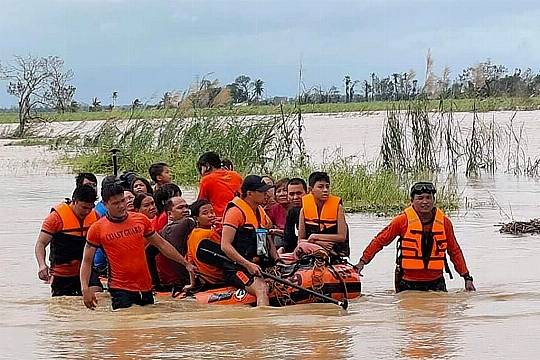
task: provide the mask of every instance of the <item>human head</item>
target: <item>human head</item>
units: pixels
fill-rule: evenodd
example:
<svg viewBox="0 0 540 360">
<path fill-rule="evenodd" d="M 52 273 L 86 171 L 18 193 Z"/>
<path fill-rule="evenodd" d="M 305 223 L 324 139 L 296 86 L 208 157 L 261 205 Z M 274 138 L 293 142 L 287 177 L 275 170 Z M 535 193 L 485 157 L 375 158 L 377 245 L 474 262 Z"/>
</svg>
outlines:
<svg viewBox="0 0 540 360">
<path fill-rule="evenodd" d="M 102 182 L 101 195 L 102 199 L 109 215 L 116 218 L 122 218 L 127 215 L 126 201 L 124 195 L 124 187 L 117 182 L 112 182 L 107 183 L 104 181 Z"/>
<path fill-rule="evenodd" d="M 134 197 L 133 204 L 135 211 L 144 214 L 148 219 L 152 219 L 156 216 L 157 212 L 154 199 L 150 194 L 146 193 L 139 193 Z"/>
<path fill-rule="evenodd" d="M 149 169 L 149 174 L 151 178 L 155 183 L 160 185 L 164 184 L 169 183 L 173 180 L 172 179 L 170 172 L 169 165 L 163 162 L 159 162 L 161 163 L 156 163 L 151 165 Z"/>
<path fill-rule="evenodd" d="M 299 178 L 293 178 L 289 180 L 287 186 L 288 200 L 293 207 L 300 208 L 302 207 L 302 198 L 307 192 L 307 187 L 306 183 L 303 179 Z"/>
<path fill-rule="evenodd" d="M 196 201 L 190 205 L 191 215 L 197 220 L 198 227 L 205 228 L 211 228 L 215 222 L 216 219 L 213 207 L 208 200 L 204 199 Z"/>
<path fill-rule="evenodd" d="M 196 164 L 199 174 L 203 175 L 217 169 L 221 169 L 222 165 L 221 159 L 217 153 L 212 151 L 210 151 L 201 155 Z"/>
<path fill-rule="evenodd" d="M 274 186 L 275 192 L 275 196 L 276 202 L 282 205 L 287 206 L 289 203 L 287 190 L 287 186 L 289 181 L 289 178 L 282 178 L 276 182 Z"/>
<path fill-rule="evenodd" d="M 134 177 L 131 183 L 131 190 L 133 194 L 144 193 L 146 193 L 153 194 L 153 190 L 149 182 L 145 178 L 141 177 Z"/>
<path fill-rule="evenodd" d="M 326 172 L 321 172 L 317 171 L 312 173 L 311 173 L 308 179 L 309 187 L 310 192 L 312 193 L 316 200 L 325 201 L 327 200 L 330 194 L 330 178 Z"/>
<path fill-rule="evenodd" d="M 415 211 L 419 214 L 427 214 L 431 213 L 434 207 L 435 199 L 436 189 L 433 183 L 429 182 L 422 181 L 414 184 L 411 188 L 410 194 L 411 198 L 411 204 Z"/>
<path fill-rule="evenodd" d="M 97 187 L 97 180 L 96 176 L 92 173 L 80 173 L 75 177 L 76 187 L 79 187 L 86 184 L 90 185 L 96 189 Z"/>
<path fill-rule="evenodd" d="M 242 198 L 245 199 L 249 199 L 258 205 L 263 205 L 266 200 L 266 193 L 272 186 L 267 184 L 263 182 L 261 177 L 257 175 L 249 175 L 244 178 L 241 188 Z"/>
<path fill-rule="evenodd" d="M 130 190 L 124 190 L 124 196 L 126 203 L 126 208 L 128 212 L 133 211 L 134 211 L 133 200 L 134 202 L 135 196 Z"/>
<path fill-rule="evenodd" d="M 158 214 L 161 214 L 165 209 L 165 205 L 168 200 L 173 197 L 182 195 L 181 189 L 177 185 L 173 183 L 169 183 L 163 185 L 157 189 L 153 195 Z"/>
<path fill-rule="evenodd" d="M 82 220 L 91 212 L 95 205 L 95 201 L 97 200 L 97 194 L 96 190 L 91 184 L 87 184 L 76 187 L 72 195 L 72 201 L 70 205 L 75 215 L 81 220 Z"/>
<path fill-rule="evenodd" d="M 274 185 L 274 181 L 273 178 L 267 175 L 265 175 L 261 177 L 263 183 L 264 181 L 264 183 L 272 186 Z"/>
<path fill-rule="evenodd" d="M 131 190 L 131 185 L 134 180 L 137 176 L 135 172 L 131 171 L 124 171 L 119 177 L 120 182 L 121 180 L 121 185 L 127 190 Z"/>
<path fill-rule="evenodd" d="M 180 220 L 186 217 L 190 214 L 187 202 L 180 196 L 174 196 L 167 200 L 165 206 L 165 210 L 170 221 L 175 221 Z"/>
</svg>

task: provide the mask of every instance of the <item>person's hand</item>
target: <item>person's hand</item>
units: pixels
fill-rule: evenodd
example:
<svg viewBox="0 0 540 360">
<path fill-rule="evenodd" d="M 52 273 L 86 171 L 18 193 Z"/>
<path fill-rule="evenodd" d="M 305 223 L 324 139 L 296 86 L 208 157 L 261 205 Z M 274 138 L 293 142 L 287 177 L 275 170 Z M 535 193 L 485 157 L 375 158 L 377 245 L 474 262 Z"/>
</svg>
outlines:
<svg viewBox="0 0 540 360">
<path fill-rule="evenodd" d="M 313 243 L 318 240 L 318 234 L 312 234 L 308 237 L 307 242 Z"/>
<path fill-rule="evenodd" d="M 360 259 L 358 263 L 355 266 L 354 264 L 354 269 L 355 267 L 357 271 L 360 276 L 364 276 L 361 273 L 361 272 L 363 269 L 365 265 L 365 263 Z"/>
<path fill-rule="evenodd" d="M 46 282 L 49 281 L 50 277 L 50 270 L 48 266 L 46 265 L 41 265 L 38 271 L 38 276 L 41 280 Z"/>
<path fill-rule="evenodd" d="M 247 271 L 252 275 L 259 277 L 262 277 L 262 270 L 259 265 L 255 264 L 250 262 L 249 264 L 245 266 Z"/>
<path fill-rule="evenodd" d="M 473 283 L 473 280 L 465 280 L 465 290 L 468 291 L 476 291 L 476 289 Z"/>
<path fill-rule="evenodd" d="M 93 310 L 96 308 L 97 304 L 97 299 L 94 290 L 90 288 L 84 288 L 86 289 L 82 289 L 83 301 L 85 306 L 89 309 Z"/>
</svg>

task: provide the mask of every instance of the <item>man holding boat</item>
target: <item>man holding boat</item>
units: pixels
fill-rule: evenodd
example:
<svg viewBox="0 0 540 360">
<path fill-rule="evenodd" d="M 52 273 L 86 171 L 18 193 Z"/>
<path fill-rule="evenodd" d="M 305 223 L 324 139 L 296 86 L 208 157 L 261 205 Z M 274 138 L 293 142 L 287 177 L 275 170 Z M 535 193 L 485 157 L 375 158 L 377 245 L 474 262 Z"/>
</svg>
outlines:
<svg viewBox="0 0 540 360">
<path fill-rule="evenodd" d="M 462 251 L 455 237 L 452 224 L 449 218 L 444 215 L 442 211 L 434 206 L 436 189 L 431 182 L 418 182 L 413 185 L 410 192 L 411 206 L 398 216 L 374 238 L 364 251 L 361 258 L 356 266 L 359 272 L 364 268 L 383 247 L 389 245 L 398 235 L 395 278 L 395 285 L 396 293 L 407 290 L 430 291 L 446 291 L 446 286 L 443 274 L 444 270 L 450 272 L 446 257 L 447 252 L 457 272 L 463 277 L 466 291 L 475 291 L 472 277 L 469 273 Z"/>
</svg>

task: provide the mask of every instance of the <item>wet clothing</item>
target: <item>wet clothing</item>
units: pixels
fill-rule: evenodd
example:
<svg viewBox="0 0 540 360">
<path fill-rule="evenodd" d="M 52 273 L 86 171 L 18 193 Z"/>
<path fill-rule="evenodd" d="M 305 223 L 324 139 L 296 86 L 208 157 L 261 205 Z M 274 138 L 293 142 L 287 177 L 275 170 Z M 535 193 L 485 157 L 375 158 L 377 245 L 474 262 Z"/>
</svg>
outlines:
<svg viewBox="0 0 540 360">
<path fill-rule="evenodd" d="M 111 295 L 112 309 L 114 310 L 122 308 L 128 308 L 135 304 L 136 305 L 142 306 L 150 304 L 154 304 L 154 297 L 152 291 L 129 291 L 118 289 L 108 289 Z"/>
<path fill-rule="evenodd" d="M 222 217 L 226 209 L 227 205 L 235 196 L 239 196 L 242 183 L 243 180 L 241 175 L 234 171 L 222 169 L 218 169 L 202 177 L 199 186 L 199 190 L 198 199 L 206 199 L 212 204 L 214 211 L 217 217 Z"/>
<path fill-rule="evenodd" d="M 372 259 L 383 247 L 388 245 L 397 237 L 404 237 L 408 228 L 408 221 L 406 213 L 402 213 L 393 219 L 371 242 L 364 251 L 361 260 L 367 265 Z M 446 239 L 446 250 L 457 272 L 462 276 L 469 274 L 462 251 L 455 237 L 453 227 L 449 218 L 444 216 L 442 220 Z M 403 279 L 407 281 L 433 281 L 437 280 L 443 276 L 443 270 L 437 269 L 421 268 L 423 269 L 402 269 L 403 273 Z M 433 222 L 422 224 L 423 232 L 427 233 L 431 232 Z"/>
<path fill-rule="evenodd" d="M 304 216 L 305 232 L 305 238 L 308 239 L 311 234 L 338 234 L 338 217 L 339 209 L 342 203 L 342 199 L 334 195 L 330 195 L 323 205 L 321 210 L 319 211 L 315 197 L 311 194 L 307 194 L 302 199 L 302 211 Z M 349 239 L 347 234 L 346 240 L 342 242 L 336 242 L 333 247 L 334 256 L 335 255 L 342 257 L 348 257 L 350 253 Z"/>
<path fill-rule="evenodd" d="M 97 214 L 92 210 L 82 221 L 77 217 L 68 203 L 61 203 L 54 207 L 44 221 L 42 225 L 41 231 L 52 236 L 50 243 L 50 254 L 49 258 L 51 270 L 51 274 L 56 277 L 68 277 L 79 276 L 80 265 L 82 260 L 84 248 L 86 241 L 87 232 L 91 225 L 97 221 Z"/>
<path fill-rule="evenodd" d="M 102 218 L 97 223 L 93 224 L 88 232 L 87 241 L 88 244 L 95 247 L 102 247 L 107 257 L 109 263 L 108 274 L 109 275 L 108 284 L 109 289 L 114 289 L 138 292 L 150 291 L 152 288 L 152 283 L 145 254 L 145 250 L 146 242 L 145 238 L 154 234 L 154 230 L 148 218 L 142 214 L 129 212 L 125 219 L 118 221 L 107 216 Z"/>
<path fill-rule="evenodd" d="M 445 280 L 443 276 L 439 278 L 431 281 L 408 281 L 398 277 L 395 284 L 395 289 L 396 293 L 408 290 L 423 291 L 437 291 L 446 292 L 447 290 Z"/>
<path fill-rule="evenodd" d="M 216 284 L 223 282 L 224 276 L 222 266 L 222 262 L 217 259 L 214 261 L 208 261 L 205 259 L 212 259 L 212 256 L 200 256 L 203 248 L 219 254 L 223 254 L 220 247 L 221 242 L 220 235 L 211 229 L 195 228 L 190 235 L 187 243 L 188 247 L 186 257 L 187 261 L 193 264 L 198 269 L 200 277 L 204 280 L 205 283 Z"/>
<path fill-rule="evenodd" d="M 151 221 L 153 227 L 156 232 L 161 232 L 162 229 L 167 225 L 168 221 L 168 217 L 166 212 L 165 211 L 160 214 L 154 217 Z"/>
<path fill-rule="evenodd" d="M 284 249 L 284 252 L 289 253 L 293 251 L 298 244 L 298 232 L 299 220 L 301 208 L 297 208 L 293 207 L 288 211 L 286 219 L 286 224 L 284 230 L 284 236 L 282 241 L 282 245 Z"/>
<path fill-rule="evenodd" d="M 223 226 L 233 227 L 236 231 L 232 245 L 240 255 L 249 261 L 257 264 L 263 268 L 273 265 L 273 260 L 266 256 L 261 256 L 257 254 L 257 235 L 256 230 L 261 228 L 268 229 L 271 227 L 271 222 L 262 207 L 258 206 L 256 212 L 242 199 L 237 197 L 228 204 L 223 221 Z M 247 271 L 239 269 L 233 263 L 223 262 L 225 281 L 238 287 L 242 288 L 252 285 L 254 278 Z"/>
<path fill-rule="evenodd" d="M 51 284 L 51 293 L 53 297 L 58 296 L 82 296 L 80 277 L 79 275 L 67 277 L 54 276 Z M 89 287 L 98 287 L 103 288 L 100 280 L 96 272 L 92 271 L 89 282 Z"/>
<path fill-rule="evenodd" d="M 183 265 L 177 263 L 160 253 L 156 253 L 155 260 L 159 282 L 154 284 L 169 286 L 172 285 L 185 285 L 189 283 L 189 274 Z M 164 239 L 173 245 L 178 252 L 183 256 L 186 256 L 187 246 L 187 240 L 191 232 L 195 227 L 195 221 L 191 218 L 186 218 L 181 220 L 172 222 L 168 224 L 162 229 L 161 234 Z"/>
</svg>

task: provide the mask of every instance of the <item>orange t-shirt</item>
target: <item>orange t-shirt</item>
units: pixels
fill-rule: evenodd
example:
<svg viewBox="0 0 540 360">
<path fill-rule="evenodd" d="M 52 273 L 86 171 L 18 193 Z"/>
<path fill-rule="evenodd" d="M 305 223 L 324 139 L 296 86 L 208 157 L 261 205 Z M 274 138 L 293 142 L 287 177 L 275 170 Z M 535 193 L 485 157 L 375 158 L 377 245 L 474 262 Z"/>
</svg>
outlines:
<svg viewBox="0 0 540 360">
<path fill-rule="evenodd" d="M 109 288 L 131 291 L 150 291 L 152 288 L 152 282 L 147 263 L 145 252 L 145 248 L 146 242 L 145 238 L 153 234 L 154 230 L 149 219 L 143 214 L 130 212 L 125 220 L 120 222 L 115 222 L 106 217 L 102 218 L 90 227 L 87 237 L 87 242 L 91 245 L 97 247 L 102 247 L 107 257 L 109 269 Z"/>
<path fill-rule="evenodd" d="M 217 267 L 201 261 L 197 258 L 197 251 L 201 242 L 207 239 L 218 245 L 221 245 L 219 234 L 212 230 L 211 229 L 195 228 L 190 235 L 187 242 L 187 253 L 186 257 L 189 262 L 196 266 L 201 276 L 207 281 L 212 284 L 216 284 L 222 282 L 224 278 L 223 270 Z"/>
<path fill-rule="evenodd" d="M 240 174 L 234 171 L 220 169 L 203 176 L 199 185 L 199 190 L 198 199 L 207 199 L 212 205 L 217 217 L 222 217 L 227 205 L 235 196 L 239 195 L 243 179 Z"/>
<path fill-rule="evenodd" d="M 407 229 L 408 223 L 406 214 L 402 213 L 393 219 L 390 224 L 383 229 L 371 242 L 366 248 L 361 259 L 367 264 L 383 247 L 388 245 L 398 236 L 404 236 Z M 459 245 L 455 237 L 452 224 L 449 218 L 444 216 L 444 225 L 447 241 L 447 252 L 453 264 L 455 269 L 460 275 L 464 275 L 469 272 L 467 268 L 463 254 Z M 425 269 L 419 270 L 403 269 L 403 279 L 410 281 L 430 281 L 438 279 L 442 276 L 442 271 Z M 431 231 L 431 223 L 424 226 L 424 231 Z"/>
</svg>

